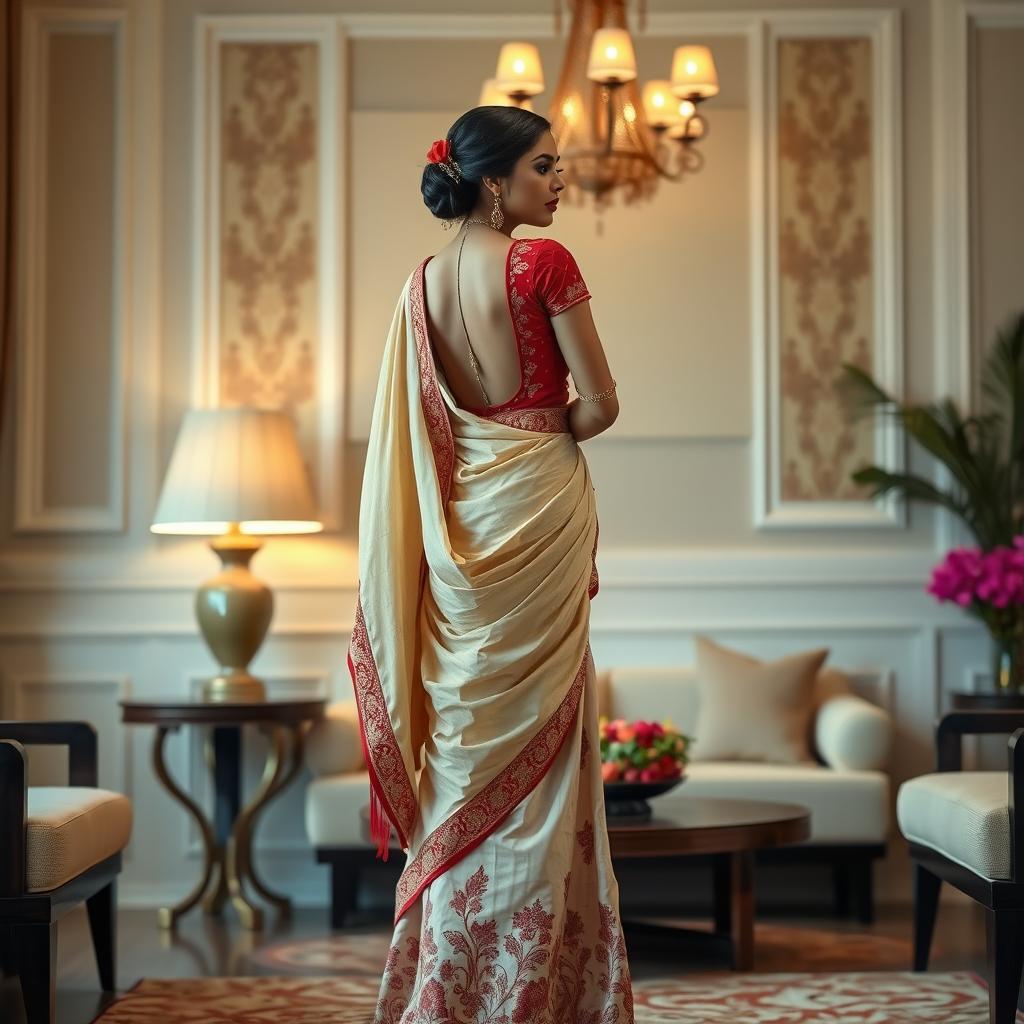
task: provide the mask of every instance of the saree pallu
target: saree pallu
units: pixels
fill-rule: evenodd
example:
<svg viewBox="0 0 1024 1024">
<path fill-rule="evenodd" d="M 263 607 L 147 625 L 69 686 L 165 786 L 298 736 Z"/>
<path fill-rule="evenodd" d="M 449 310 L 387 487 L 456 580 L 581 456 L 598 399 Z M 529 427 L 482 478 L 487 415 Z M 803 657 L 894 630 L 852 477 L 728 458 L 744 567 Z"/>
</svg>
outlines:
<svg viewBox="0 0 1024 1024">
<path fill-rule="evenodd" d="M 373 412 L 360 506 L 358 599 L 349 657 L 371 790 L 371 832 L 385 861 L 393 828 L 407 859 L 396 887 L 395 928 L 374 1018 L 375 1024 L 511 1024 L 633 1024 L 632 990 L 605 824 L 598 735 L 595 670 L 589 643 L 590 601 L 598 589 L 596 500 L 589 470 L 562 408 L 522 410 L 486 419 L 458 407 L 432 355 L 423 300 L 424 261 L 406 282 L 389 330 Z"/>
</svg>

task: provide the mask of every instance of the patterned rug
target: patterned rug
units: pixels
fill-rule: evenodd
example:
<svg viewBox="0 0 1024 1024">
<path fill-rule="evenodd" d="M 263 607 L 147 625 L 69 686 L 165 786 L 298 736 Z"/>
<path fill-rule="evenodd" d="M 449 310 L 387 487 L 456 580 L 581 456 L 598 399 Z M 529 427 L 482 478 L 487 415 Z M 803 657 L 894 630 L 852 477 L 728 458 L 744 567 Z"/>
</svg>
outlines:
<svg viewBox="0 0 1024 1024">
<path fill-rule="evenodd" d="M 978 977 L 970 972 L 916 974 L 909 972 L 859 972 L 839 974 L 737 974 L 731 972 L 685 976 L 677 979 L 634 983 L 635 1024 L 769 1024 L 987 1024 L 987 991 Z M 379 983 L 372 977 L 245 977 L 194 979 L 144 979 L 103 1013 L 96 1024 L 329 1024 L 370 1024 Z"/>
<path fill-rule="evenodd" d="M 846 933 L 806 927 L 756 923 L 755 928 L 755 970 L 760 972 L 791 971 L 794 966 L 813 972 L 824 971 L 907 970 L 912 964 L 912 944 L 910 940 L 869 934 Z M 292 940 L 264 946 L 248 954 L 247 960 L 276 973 L 380 976 L 389 949 L 390 935 L 378 930 L 371 932 L 351 932 L 331 935 L 322 939 Z M 652 953 L 651 940 L 644 940 L 644 963 Z M 932 956 L 942 955 L 938 940 L 933 943 Z M 699 921 L 680 920 L 674 923 L 700 927 Z M 658 965 L 673 964 L 670 954 Z"/>
</svg>

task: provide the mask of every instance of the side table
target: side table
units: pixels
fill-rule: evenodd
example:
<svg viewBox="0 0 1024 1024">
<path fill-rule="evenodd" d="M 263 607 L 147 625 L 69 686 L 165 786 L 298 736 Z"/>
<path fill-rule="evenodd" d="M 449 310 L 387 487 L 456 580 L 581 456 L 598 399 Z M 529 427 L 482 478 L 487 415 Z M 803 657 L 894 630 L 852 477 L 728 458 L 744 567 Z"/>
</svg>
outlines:
<svg viewBox="0 0 1024 1024">
<path fill-rule="evenodd" d="M 1012 692 L 1004 695 L 994 690 L 980 692 L 970 691 L 951 691 L 950 696 L 950 710 L 971 710 L 976 711 L 983 710 L 987 711 L 998 710 L 1019 710 L 1024 709 L 1024 693 L 1018 692 Z"/>
<path fill-rule="evenodd" d="M 270 801 L 292 781 L 302 767 L 306 725 L 324 713 L 325 698 L 241 703 L 184 701 L 177 699 L 120 701 L 124 724 L 156 726 L 152 755 L 153 770 L 166 790 L 196 820 L 202 839 L 204 854 L 203 876 L 193 890 L 176 905 L 158 909 L 159 926 L 173 929 L 178 919 L 201 900 L 205 913 L 218 913 L 229 897 L 244 927 L 253 930 L 262 929 L 263 911 L 246 896 L 244 882 L 286 916 L 291 912 L 291 899 L 270 889 L 258 876 L 252 862 L 252 845 L 256 819 Z M 212 824 L 197 803 L 171 778 L 163 755 L 167 734 L 184 725 L 213 727 L 205 742 L 205 757 L 215 786 L 215 812 Z M 248 804 L 241 806 L 242 725 L 255 723 L 271 740 L 261 782 Z M 216 870 L 216 882 L 210 884 Z"/>
</svg>

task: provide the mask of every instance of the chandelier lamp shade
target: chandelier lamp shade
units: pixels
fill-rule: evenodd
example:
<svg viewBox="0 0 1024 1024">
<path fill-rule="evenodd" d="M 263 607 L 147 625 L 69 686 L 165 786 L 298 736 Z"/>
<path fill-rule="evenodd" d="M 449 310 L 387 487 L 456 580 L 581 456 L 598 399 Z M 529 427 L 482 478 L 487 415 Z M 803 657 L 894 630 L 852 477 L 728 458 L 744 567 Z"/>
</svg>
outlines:
<svg viewBox="0 0 1024 1024">
<path fill-rule="evenodd" d="M 195 595 L 194 610 L 203 637 L 219 665 L 219 673 L 204 684 L 203 697 L 209 701 L 248 702 L 265 700 L 265 684 L 249 672 L 248 665 L 262 644 L 273 615 L 273 593 L 249 571 L 249 562 L 262 546 L 261 536 L 312 533 L 322 530 L 292 417 L 283 411 L 247 408 L 189 410 L 181 425 L 150 528 L 152 533 L 213 536 L 209 546 L 221 559 L 221 572 L 201 585 Z"/>
<path fill-rule="evenodd" d="M 711 50 L 705 45 L 680 45 L 674 51 L 669 78 L 639 82 L 633 42 L 626 21 L 626 0 L 574 0 L 562 66 L 546 112 L 564 164 L 565 200 L 578 203 L 591 195 L 597 210 L 606 206 L 617 191 L 627 203 L 652 196 L 661 180 L 677 181 L 702 169 L 703 156 L 696 144 L 708 134 L 708 125 L 698 106 L 719 93 L 718 75 Z M 536 47 L 526 42 L 508 42 L 501 47 L 496 74 L 481 90 L 481 102 L 532 108 L 529 99 L 544 91 L 544 74 Z"/>
</svg>

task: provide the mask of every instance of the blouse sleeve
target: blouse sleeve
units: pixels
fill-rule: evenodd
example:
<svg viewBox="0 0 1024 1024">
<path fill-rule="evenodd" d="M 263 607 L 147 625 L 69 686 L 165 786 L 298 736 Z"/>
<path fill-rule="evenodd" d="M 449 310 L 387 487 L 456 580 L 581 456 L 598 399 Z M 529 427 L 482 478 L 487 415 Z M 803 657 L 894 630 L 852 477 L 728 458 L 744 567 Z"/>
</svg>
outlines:
<svg viewBox="0 0 1024 1024">
<path fill-rule="evenodd" d="M 534 284 L 537 297 L 549 316 L 553 316 L 592 296 L 571 253 L 560 243 L 552 239 L 545 239 L 537 254 L 534 275 Z"/>
</svg>

